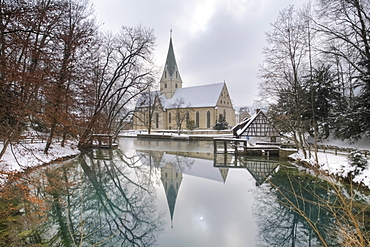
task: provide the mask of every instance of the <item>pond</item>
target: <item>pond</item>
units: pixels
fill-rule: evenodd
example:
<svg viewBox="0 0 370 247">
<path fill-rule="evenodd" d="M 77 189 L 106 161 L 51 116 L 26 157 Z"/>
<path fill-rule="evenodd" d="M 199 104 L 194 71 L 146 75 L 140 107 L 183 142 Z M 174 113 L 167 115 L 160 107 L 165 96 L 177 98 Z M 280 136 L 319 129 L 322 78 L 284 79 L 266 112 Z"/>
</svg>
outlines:
<svg viewBox="0 0 370 247">
<path fill-rule="evenodd" d="M 86 153 L 71 161 L 30 171 L 17 183 L 13 189 L 23 183 L 27 185 L 28 196 L 17 206 L 28 226 L 15 227 L 20 234 L 13 236 L 14 240 L 25 243 L 43 243 L 47 246 L 237 246 L 322 246 L 322 237 L 328 245 L 335 246 L 338 238 L 334 231 L 337 219 L 331 215 L 329 210 L 321 206 L 322 202 L 337 201 L 335 194 L 327 183 L 298 170 L 286 161 L 270 157 L 254 157 L 213 154 L 213 143 L 204 141 L 197 142 L 122 138 L 119 143 L 119 150 L 96 150 Z"/>
</svg>

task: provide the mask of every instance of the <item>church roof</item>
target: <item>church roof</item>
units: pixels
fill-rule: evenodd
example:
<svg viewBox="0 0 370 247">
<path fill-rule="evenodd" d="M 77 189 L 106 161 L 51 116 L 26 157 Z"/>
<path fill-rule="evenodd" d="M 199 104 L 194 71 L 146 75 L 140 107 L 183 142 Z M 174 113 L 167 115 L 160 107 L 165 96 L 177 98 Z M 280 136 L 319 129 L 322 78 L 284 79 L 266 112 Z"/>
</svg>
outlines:
<svg viewBox="0 0 370 247">
<path fill-rule="evenodd" d="M 150 107 L 148 106 L 154 104 L 156 97 L 160 96 L 159 91 L 153 91 L 151 92 L 143 92 L 138 99 L 137 104 L 136 102 L 136 107 L 139 108 Z"/>
<path fill-rule="evenodd" d="M 167 99 L 164 97 L 162 97 L 161 101 L 164 108 L 168 109 L 180 107 L 180 108 L 197 107 L 215 107 L 225 84 L 224 82 L 222 83 L 210 84 L 206 85 L 190 87 L 182 88 L 178 88 L 175 93 L 171 99 Z M 180 106 L 178 104 L 179 100 L 183 101 Z"/>
<path fill-rule="evenodd" d="M 166 65 L 165 65 L 169 73 L 169 76 L 172 77 L 175 70 L 177 66 L 175 57 L 174 52 L 172 41 L 172 38 L 170 38 L 170 41 L 169 48 L 166 60 Z"/>
</svg>

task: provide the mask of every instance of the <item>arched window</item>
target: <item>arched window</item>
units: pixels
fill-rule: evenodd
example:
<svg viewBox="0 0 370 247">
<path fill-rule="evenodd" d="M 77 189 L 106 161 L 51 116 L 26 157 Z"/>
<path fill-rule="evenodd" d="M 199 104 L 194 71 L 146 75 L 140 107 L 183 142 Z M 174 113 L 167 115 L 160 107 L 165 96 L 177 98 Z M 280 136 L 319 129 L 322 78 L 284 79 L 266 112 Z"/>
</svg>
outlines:
<svg viewBox="0 0 370 247">
<path fill-rule="evenodd" d="M 164 77 L 167 78 L 167 72 L 165 71 Z"/>
<path fill-rule="evenodd" d="M 177 82 L 175 85 L 175 88 L 178 88 Z"/>
<path fill-rule="evenodd" d="M 167 88 L 167 83 L 165 83 L 165 88 Z"/>
<path fill-rule="evenodd" d="M 196 115 L 196 127 L 199 128 L 199 113 L 197 110 Z"/>
<path fill-rule="evenodd" d="M 211 115 L 210 111 L 207 111 L 206 120 L 207 118 L 207 128 L 210 128 L 211 120 Z"/>
<path fill-rule="evenodd" d="M 185 118 L 186 120 L 186 124 L 188 124 L 190 119 L 190 115 L 188 111 L 187 110 Z"/>
<path fill-rule="evenodd" d="M 171 112 L 169 112 L 168 119 L 168 123 L 171 123 Z"/>
<path fill-rule="evenodd" d="M 226 110 L 224 108 L 223 112 L 225 121 L 226 121 Z"/>
<path fill-rule="evenodd" d="M 155 122 L 156 120 L 156 128 L 159 128 L 159 115 L 157 112 L 155 116 L 156 116 Z"/>
</svg>

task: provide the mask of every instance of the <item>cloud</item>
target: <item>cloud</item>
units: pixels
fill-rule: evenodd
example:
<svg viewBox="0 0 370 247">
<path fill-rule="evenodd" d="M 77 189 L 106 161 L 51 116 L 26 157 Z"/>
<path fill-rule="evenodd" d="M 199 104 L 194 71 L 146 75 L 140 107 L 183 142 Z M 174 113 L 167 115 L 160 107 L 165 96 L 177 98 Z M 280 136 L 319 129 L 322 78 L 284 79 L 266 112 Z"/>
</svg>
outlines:
<svg viewBox="0 0 370 247">
<path fill-rule="evenodd" d="M 184 82 L 184 87 L 207 84 L 226 81 L 234 104 L 240 106 L 253 104 L 258 92 L 258 69 L 263 60 L 262 47 L 266 45 L 265 40 L 265 32 L 271 30 L 270 24 L 276 20 L 279 11 L 293 3 L 298 5 L 305 0 L 181 0 L 174 1 L 170 0 L 93 0 L 96 7 L 98 19 L 105 23 L 102 28 L 118 31 L 121 25 L 132 26 L 141 25 L 153 28 L 157 39 L 156 43 L 155 60 L 158 66 L 163 67 L 167 53 L 171 27 L 172 29 L 175 54 L 181 75 Z"/>
</svg>

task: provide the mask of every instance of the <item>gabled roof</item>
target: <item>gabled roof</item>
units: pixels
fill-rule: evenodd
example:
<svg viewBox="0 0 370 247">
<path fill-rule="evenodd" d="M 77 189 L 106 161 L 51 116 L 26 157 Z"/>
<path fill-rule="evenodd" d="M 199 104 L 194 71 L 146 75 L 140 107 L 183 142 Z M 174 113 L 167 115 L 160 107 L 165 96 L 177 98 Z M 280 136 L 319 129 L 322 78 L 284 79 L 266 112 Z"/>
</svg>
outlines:
<svg viewBox="0 0 370 247">
<path fill-rule="evenodd" d="M 257 114 L 256 112 L 255 114 L 248 118 L 246 118 L 235 126 L 231 128 L 233 129 L 231 130 L 235 130 L 237 135 L 241 135 L 250 125 L 254 120 L 261 112 L 260 110 Z"/>
<path fill-rule="evenodd" d="M 259 111 L 250 117 L 245 119 L 241 122 L 232 128 L 234 135 L 240 136 L 244 134 L 246 134 L 250 136 L 279 136 L 280 134 L 278 130 L 270 123 L 268 119 L 262 111 L 258 110 Z"/>
<path fill-rule="evenodd" d="M 215 107 L 222 92 L 223 86 L 224 88 L 225 83 L 217 83 L 215 84 L 211 84 L 207 85 L 190 87 L 182 88 L 178 88 L 175 93 L 171 99 L 161 99 L 162 104 L 165 109 L 177 108 L 179 100 L 183 100 L 182 104 L 181 104 L 180 108 L 195 107 Z"/>
</svg>

